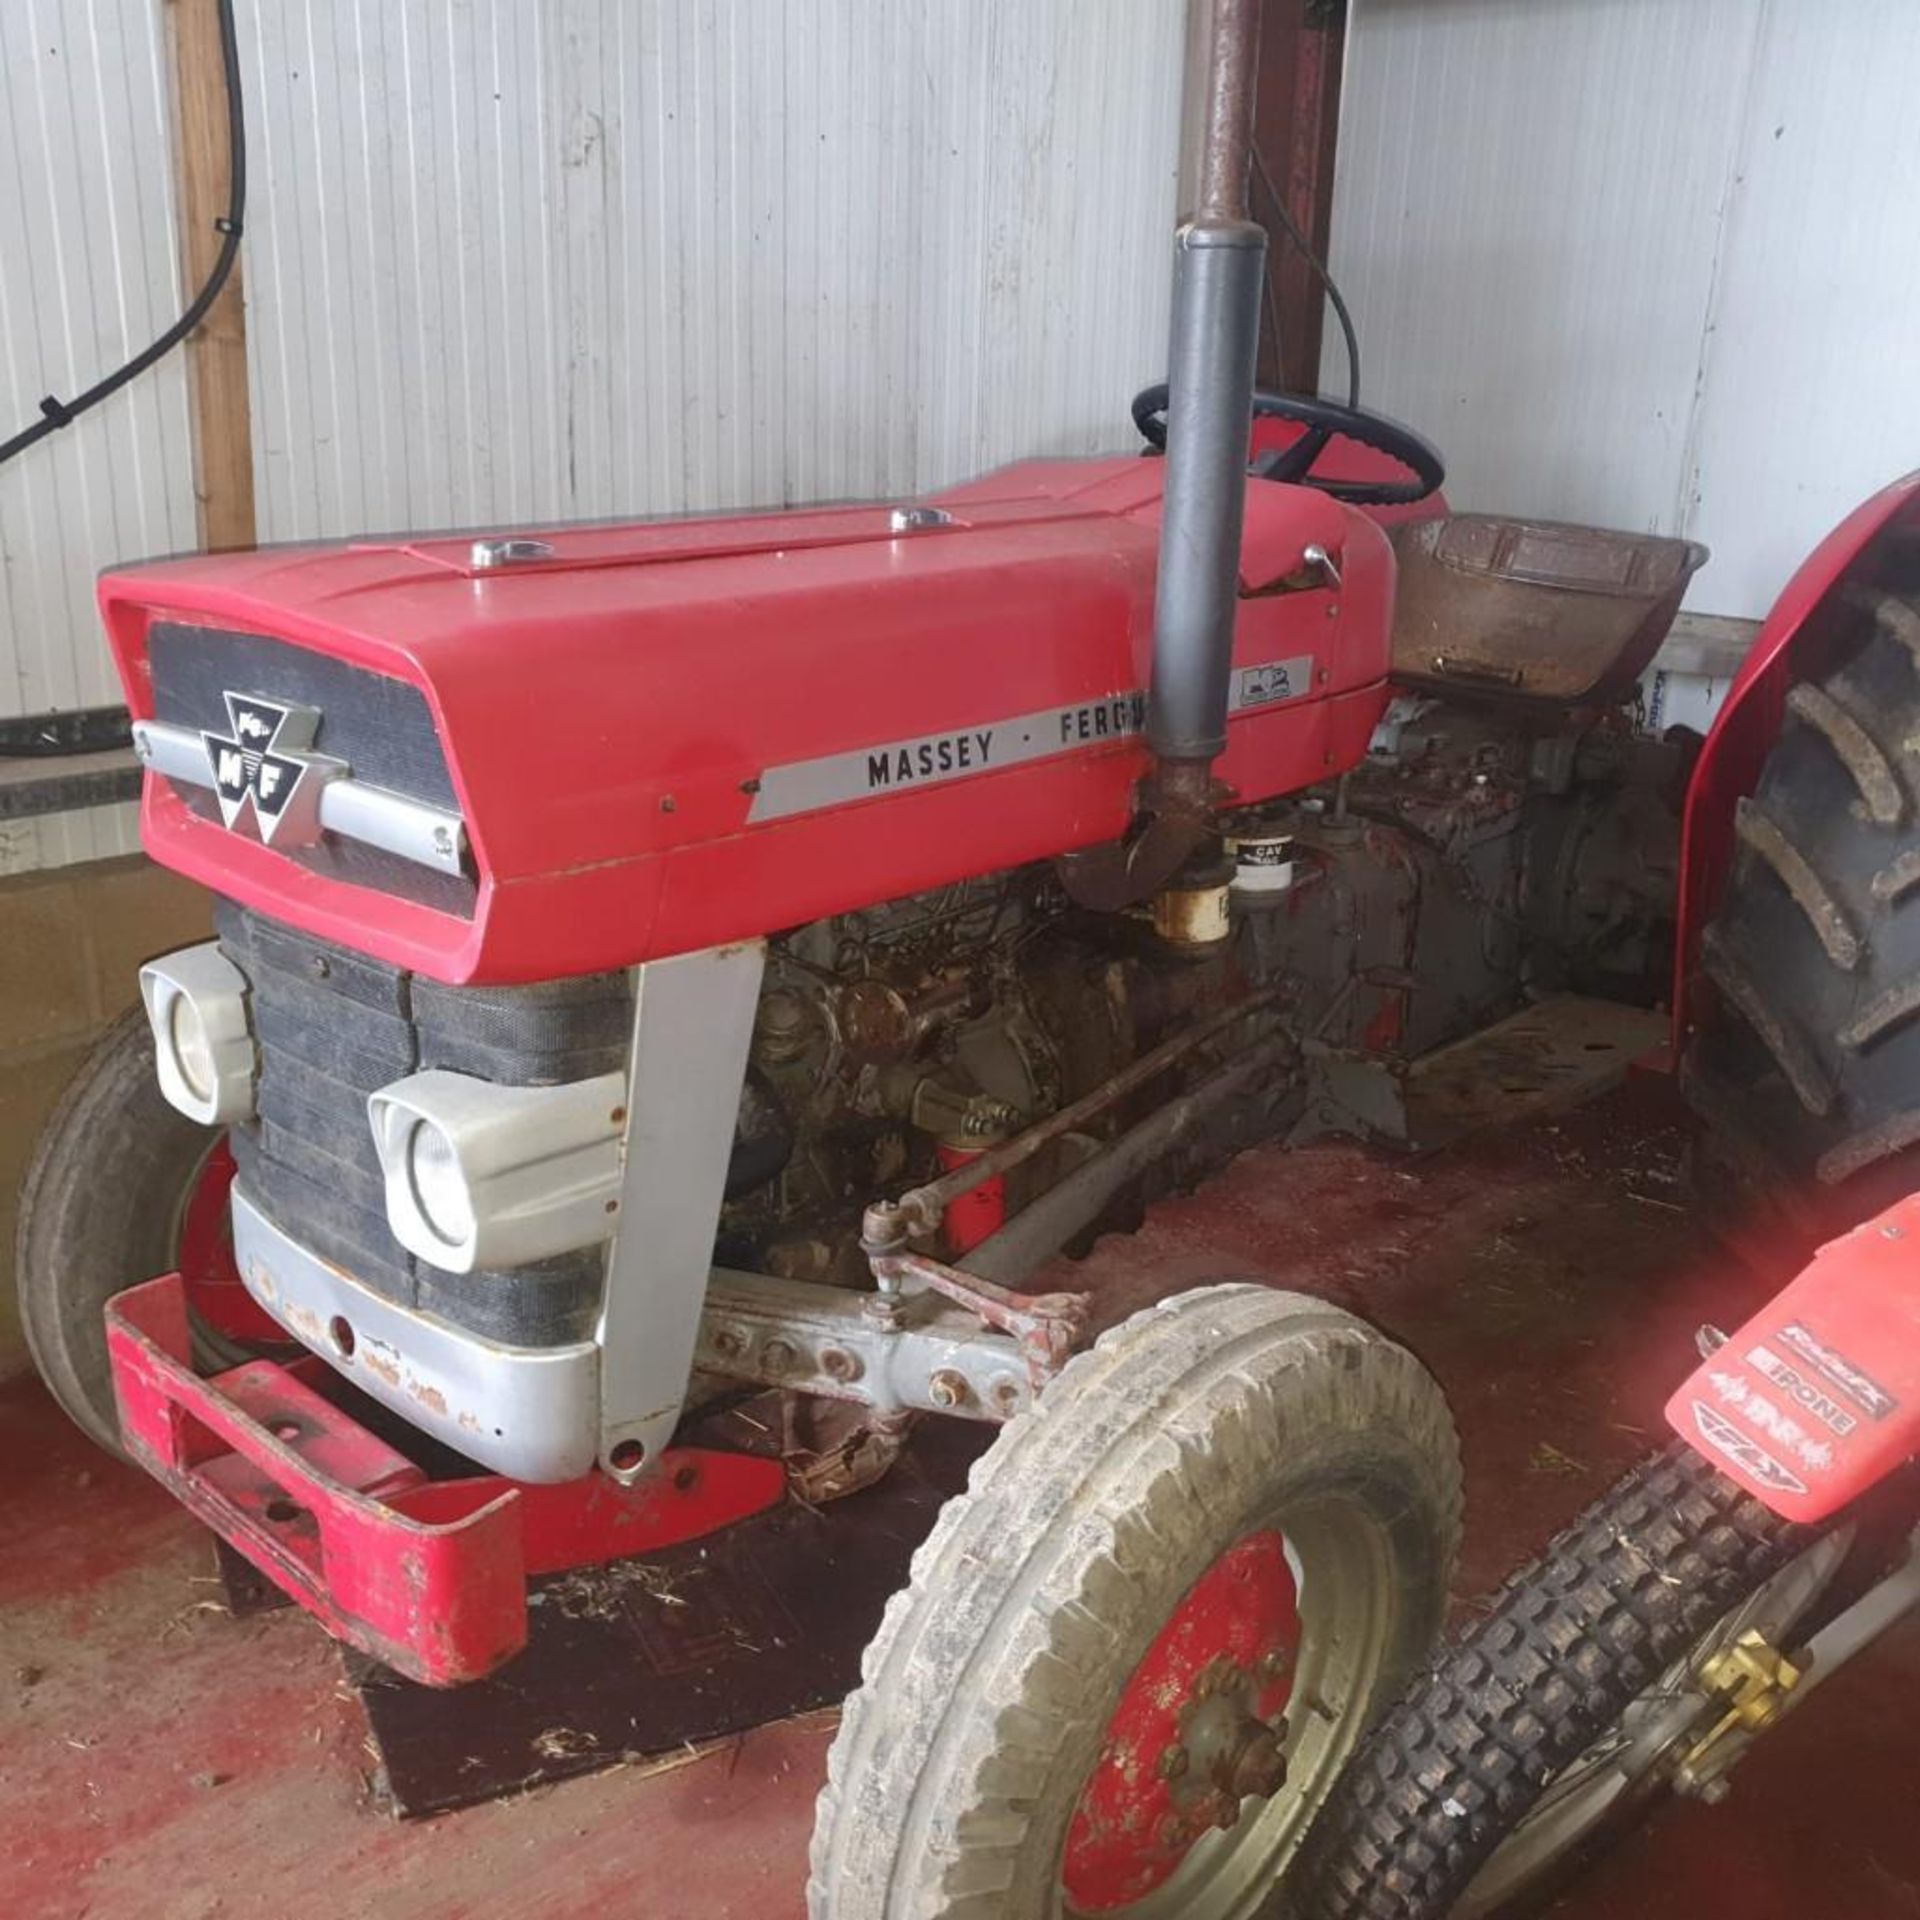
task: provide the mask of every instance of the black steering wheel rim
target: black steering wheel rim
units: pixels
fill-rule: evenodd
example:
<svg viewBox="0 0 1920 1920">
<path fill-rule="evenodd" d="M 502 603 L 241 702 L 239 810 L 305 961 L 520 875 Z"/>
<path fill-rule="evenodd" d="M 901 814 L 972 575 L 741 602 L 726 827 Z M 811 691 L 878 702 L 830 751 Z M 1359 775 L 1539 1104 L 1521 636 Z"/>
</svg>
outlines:
<svg viewBox="0 0 1920 1920">
<path fill-rule="evenodd" d="M 1250 468 L 1257 477 L 1310 486 L 1350 505 L 1391 506 L 1411 504 L 1427 497 L 1444 485 L 1445 465 L 1438 451 L 1417 431 L 1384 415 L 1319 397 L 1257 390 L 1252 395 L 1251 417 L 1287 419 L 1308 429 L 1303 438 L 1290 447 L 1262 455 Z M 1313 465 L 1336 434 L 1384 454 L 1406 467 L 1413 477 L 1405 481 L 1372 481 L 1324 478 L 1312 474 Z M 1163 382 L 1143 389 L 1131 403 L 1134 423 L 1151 449 L 1165 450 L 1168 385 Z"/>
</svg>

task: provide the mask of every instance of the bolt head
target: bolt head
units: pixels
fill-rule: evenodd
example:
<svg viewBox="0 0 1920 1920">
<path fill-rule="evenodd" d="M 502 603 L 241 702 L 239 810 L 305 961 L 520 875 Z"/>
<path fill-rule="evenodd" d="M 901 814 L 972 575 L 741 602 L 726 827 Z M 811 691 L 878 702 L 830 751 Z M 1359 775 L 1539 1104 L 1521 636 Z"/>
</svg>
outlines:
<svg viewBox="0 0 1920 1920">
<path fill-rule="evenodd" d="M 822 1352 L 820 1359 L 822 1370 L 831 1378 L 844 1382 L 856 1381 L 864 1371 L 860 1357 L 850 1350 L 837 1347 L 829 1347 Z"/>
<path fill-rule="evenodd" d="M 1161 1778 L 1170 1781 L 1179 1779 L 1187 1773 L 1190 1763 L 1190 1757 L 1184 1746 L 1173 1744 L 1162 1751 L 1158 1764 L 1158 1771 Z"/>
<path fill-rule="evenodd" d="M 791 1370 L 797 1357 L 795 1349 L 791 1343 L 783 1339 L 774 1339 L 767 1342 L 762 1349 L 761 1358 L 766 1370 L 773 1373 L 784 1373 Z"/>
<path fill-rule="evenodd" d="M 929 1397 L 935 1406 L 943 1408 L 957 1407 L 965 1402 L 969 1392 L 968 1383 L 963 1375 L 951 1369 L 940 1369 L 931 1376 L 929 1383 Z"/>
</svg>

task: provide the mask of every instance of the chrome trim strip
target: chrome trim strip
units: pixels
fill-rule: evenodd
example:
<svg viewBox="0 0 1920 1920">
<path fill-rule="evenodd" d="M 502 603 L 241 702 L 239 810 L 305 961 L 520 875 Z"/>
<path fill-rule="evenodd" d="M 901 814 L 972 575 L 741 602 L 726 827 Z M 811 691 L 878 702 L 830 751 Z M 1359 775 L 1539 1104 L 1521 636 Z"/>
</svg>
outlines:
<svg viewBox="0 0 1920 1920">
<path fill-rule="evenodd" d="M 326 780 L 319 798 L 320 827 L 437 871 L 458 875 L 466 871 L 467 837 L 463 818 L 458 814 L 341 776 Z M 145 768 L 179 782 L 212 790 L 215 781 L 199 731 L 155 720 L 136 720 L 131 728 L 135 753 Z"/>
<path fill-rule="evenodd" d="M 589 1471 L 600 1440 L 600 1354 L 593 1341 L 552 1348 L 508 1347 L 456 1329 L 433 1316 L 397 1305 L 291 1239 L 236 1184 L 231 1197 L 236 1262 L 249 1293 L 277 1322 L 363 1390 L 461 1453 L 512 1479 L 539 1483 L 567 1481 Z M 337 1320 L 352 1330 L 350 1355 L 330 1332 Z"/>
</svg>

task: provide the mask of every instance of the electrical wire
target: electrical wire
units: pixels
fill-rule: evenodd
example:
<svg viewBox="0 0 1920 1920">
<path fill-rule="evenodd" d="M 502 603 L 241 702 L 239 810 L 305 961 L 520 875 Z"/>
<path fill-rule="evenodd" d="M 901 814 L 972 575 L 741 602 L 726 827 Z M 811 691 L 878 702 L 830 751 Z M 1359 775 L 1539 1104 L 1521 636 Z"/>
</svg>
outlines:
<svg viewBox="0 0 1920 1920">
<path fill-rule="evenodd" d="M 1360 361 L 1356 330 L 1345 301 L 1326 264 L 1293 218 L 1279 193 L 1263 156 L 1255 145 L 1253 159 L 1257 179 L 1285 231 L 1323 286 L 1342 332 L 1348 364 L 1348 395 L 1346 404 L 1351 408 L 1359 407 L 1360 383 Z M 1271 297 L 1271 276 L 1269 272 L 1269 293 Z"/>
<path fill-rule="evenodd" d="M 240 247 L 246 196 L 245 125 L 232 0 L 215 0 L 227 103 L 230 188 L 227 212 L 213 223 L 223 237 L 222 247 L 201 289 L 180 317 L 143 351 L 66 403 L 49 393 L 40 403 L 41 418 L 0 445 L 0 464 L 6 463 L 89 411 L 157 362 L 190 335 L 203 320 L 229 278 Z"/>
</svg>

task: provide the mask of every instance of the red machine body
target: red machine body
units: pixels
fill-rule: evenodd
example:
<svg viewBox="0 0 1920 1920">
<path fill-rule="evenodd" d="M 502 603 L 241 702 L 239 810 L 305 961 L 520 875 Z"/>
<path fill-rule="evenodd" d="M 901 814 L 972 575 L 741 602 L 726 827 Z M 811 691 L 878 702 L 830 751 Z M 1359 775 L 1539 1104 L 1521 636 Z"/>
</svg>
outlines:
<svg viewBox="0 0 1920 1920">
<path fill-rule="evenodd" d="M 1797 1523 L 1825 1519 L 1920 1452 L 1920 1195 L 1912 1195 L 1823 1247 L 1800 1275 L 1701 1364 L 1667 1404 L 1667 1419 L 1682 1437 L 1774 1511 Z"/>
<path fill-rule="evenodd" d="M 727 519 L 558 529 L 548 558 L 477 572 L 466 538 L 405 539 L 180 559 L 107 574 L 99 597 L 135 718 L 152 714 L 145 637 L 155 619 L 185 620 L 309 646 L 423 689 L 448 755 L 478 874 L 471 919 L 318 875 L 191 812 L 164 779 L 147 782 L 143 839 L 154 858 L 257 909 L 447 983 L 547 980 L 728 942 L 1120 836 L 1147 756 L 1141 739 L 1164 462 L 1136 459 L 1022 463 L 936 497 L 945 520 L 898 530 L 888 507 L 846 507 Z M 1306 787 L 1359 761 L 1385 702 L 1394 561 L 1377 520 L 1306 488 L 1252 485 L 1246 506 L 1235 666 L 1310 662 L 1310 688 L 1234 712 L 1218 773 L 1242 803 Z M 762 788 L 770 773 L 853 752 L 876 756 L 873 793 L 768 818 Z M 1061 737 L 997 764 L 1023 722 L 1043 718 Z M 1344 578 L 1337 591 L 1304 561 L 1309 545 L 1333 555 Z M 944 756 L 969 776 L 916 784 Z"/>
</svg>

